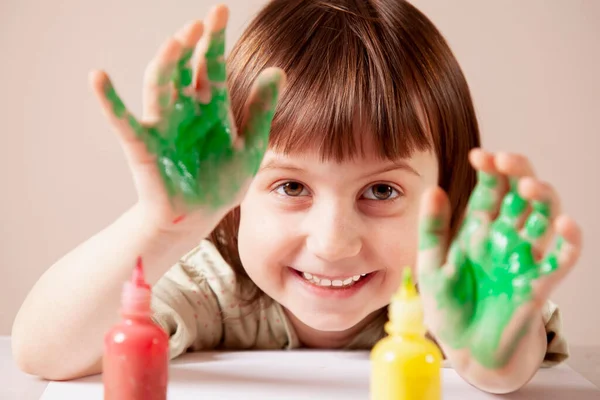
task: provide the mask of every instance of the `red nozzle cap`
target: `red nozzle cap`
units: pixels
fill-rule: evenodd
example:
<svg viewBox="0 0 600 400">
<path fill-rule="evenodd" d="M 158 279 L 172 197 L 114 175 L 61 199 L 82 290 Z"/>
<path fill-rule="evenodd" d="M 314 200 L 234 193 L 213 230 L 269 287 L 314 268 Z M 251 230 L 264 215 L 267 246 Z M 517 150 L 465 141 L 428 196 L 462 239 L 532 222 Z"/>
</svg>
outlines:
<svg viewBox="0 0 600 400">
<path fill-rule="evenodd" d="M 122 313 L 130 315 L 149 315 L 151 312 L 151 289 L 144 278 L 143 264 L 140 256 L 137 259 L 136 265 L 130 280 L 125 283 L 122 294 Z"/>
<path fill-rule="evenodd" d="M 141 288 L 145 288 L 149 289 L 150 287 L 146 282 L 144 276 L 143 264 L 141 256 L 140 255 L 137 259 L 136 265 L 133 273 L 131 283 L 136 287 Z"/>
</svg>

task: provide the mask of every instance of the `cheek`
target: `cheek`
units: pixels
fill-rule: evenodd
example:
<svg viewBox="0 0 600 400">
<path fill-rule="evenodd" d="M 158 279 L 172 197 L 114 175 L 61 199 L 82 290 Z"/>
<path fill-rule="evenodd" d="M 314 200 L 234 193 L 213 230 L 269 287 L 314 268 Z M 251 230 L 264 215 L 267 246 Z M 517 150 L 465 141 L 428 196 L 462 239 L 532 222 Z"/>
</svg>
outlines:
<svg viewBox="0 0 600 400">
<path fill-rule="evenodd" d="M 250 210 L 247 203 L 243 202 L 240 207 L 240 222 L 238 234 L 238 247 L 241 263 L 253 280 L 253 275 L 257 265 L 261 265 L 265 255 L 263 247 L 260 243 L 264 235 L 263 223 L 261 224 L 262 215 L 261 217 L 259 210 Z"/>
<path fill-rule="evenodd" d="M 293 235 L 289 232 L 293 222 L 276 213 L 272 208 L 268 207 L 268 203 L 256 195 L 249 193 L 240 207 L 240 223 L 238 235 L 238 247 L 241 261 L 244 268 L 252 279 L 261 287 L 261 282 L 265 281 L 265 276 L 269 276 L 269 280 L 273 282 L 275 277 L 281 275 L 279 270 L 285 258 L 286 251 L 293 247 L 292 242 Z"/>
<path fill-rule="evenodd" d="M 385 269 L 385 279 L 382 283 L 383 287 L 381 292 L 385 293 L 384 297 L 390 297 L 396 290 L 401 282 L 402 271 L 405 267 L 409 267 L 416 273 L 416 266 L 418 251 L 417 218 L 412 216 L 403 216 L 402 218 L 394 219 L 380 223 L 380 228 L 375 231 L 369 240 L 371 249 L 376 255 L 377 260 Z"/>
<path fill-rule="evenodd" d="M 401 216 L 395 218 L 383 219 L 374 222 L 374 227 L 370 229 L 369 238 L 372 247 L 377 249 L 377 253 L 384 257 L 388 268 L 393 265 L 397 265 L 399 262 L 413 264 L 416 262 L 416 258 L 418 247 L 418 208 L 412 204 Z"/>
</svg>

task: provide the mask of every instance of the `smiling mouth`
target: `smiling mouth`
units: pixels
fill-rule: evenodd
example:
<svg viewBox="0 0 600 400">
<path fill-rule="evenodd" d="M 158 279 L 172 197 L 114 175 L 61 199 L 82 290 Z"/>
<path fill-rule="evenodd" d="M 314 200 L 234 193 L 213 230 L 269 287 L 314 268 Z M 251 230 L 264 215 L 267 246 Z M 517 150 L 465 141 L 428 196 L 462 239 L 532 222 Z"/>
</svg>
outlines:
<svg viewBox="0 0 600 400">
<path fill-rule="evenodd" d="M 346 277 L 342 277 L 334 279 L 305 272 L 300 271 L 293 269 L 295 273 L 309 283 L 319 287 L 334 288 L 347 288 L 352 286 L 366 278 L 368 278 L 373 273 L 360 274 Z"/>
</svg>

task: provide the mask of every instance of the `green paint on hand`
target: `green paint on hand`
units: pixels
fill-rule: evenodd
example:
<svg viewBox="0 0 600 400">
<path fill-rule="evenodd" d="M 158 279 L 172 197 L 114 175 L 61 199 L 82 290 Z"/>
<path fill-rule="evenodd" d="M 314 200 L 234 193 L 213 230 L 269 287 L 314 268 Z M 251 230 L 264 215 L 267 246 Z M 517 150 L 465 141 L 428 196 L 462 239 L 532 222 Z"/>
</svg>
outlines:
<svg viewBox="0 0 600 400">
<path fill-rule="evenodd" d="M 469 202 L 469 205 L 472 210 L 491 211 L 494 204 L 494 198 L 493 193 L 498 184 L 498 179 L 492 175 L 478 170 L 478 183 L 474 190 Z"/>
<path fill-rule="evenodd" d="M 122 117 L 125 111 L 125 106 L 112 85 L 109 85 L 106 89 L 105 93 L 107 98 L 111 103 L 113 107 L 113 112 L 118 118 Z"/>
<path fill-rule="evenodd" d="M 423 294 L 434 297 L 442 319 L 440 331 L 435 332 L 444 343 L 454 349 L 469 349 L 472 357 L 485 367 L 492 369 L 501 368 L 510 360 L 519 341 L 527 333 L 528 327 L 524 325 L 513 339 L 501 349 L 500 344 L 504 332 L 519 307 L 532 300 L 532 282 L 541 276 L 554 272 L 558 267 L 557 256 L 563 241 L 560 237 L 554 249 L 544 260 L 537 262 L 534 258 L 531 241 L 547 232 L 548 218 L 550 214 L 549 205 L 545 203 L 533 204 L 533 214 L 529 217 L 529 227 L 524 227 L 528 235 L 521 235 L 517 229 L 518 218 L 526 211 L 528 203 L 517 193 L 516 182 L 512 182 L 511 189 L 503 199 L 500 216 L 490 225 L 484 220 L 480 210 L 491 210 L 496 200 L 490 197 L 494 195 L 490 190 L 495 183 L 485 174 L 480 174 L 478 184 L 472 195 L 465 221 L 458 235 L 450 247 L 447 265 L 441 269 L 437 266 L 430 266 L 420 271 L 419 283 Z M 421 247 L 426 249 L 439 244 L 431 238 L 421 235 Z M 432 218 L 427 218 L 422 221 L 421 232 L 430 232 Z"/>
<path fill-rule="evenodd" d="M 225 82 L 226 78 L 226 72 L 224 60 L 225 46 L 225 29 L 212 35 L 206 55 L 207 71 L 209 79 L 214 82 Z"/>
<path fill-rule="evenodd" d="M 527 235 L 532 238 L 536 238 L 540 237 L 547 231 L 548 225 L 548 219 L 542 215 L 535 213 L 533 213 L 528 219 L 526 223 L 525 228 Z"/>
<path fill-rule="evenodd" d="M 439 236 L 440 236 L 440 232 L 443 226 L 443 219 L 436 217 L 429 217 L 422 220 L 419 226 L 419 246 L 420 250 L 425 250 L 437 247 L 440 243 Z"/>
<path fill-rule="evenodd" d="M 138 138 L 144 141 L 149 152 L 156 155 L 157 164 L 166 188 L 171 198 L 180 197 L 189 205 L 202 205 L 217 208 L 231 201 L 247 179 L 257 172 L 268 143 L 269 134 L 278 96 L 278 81 L 261 82 L 257 99 L 250 106 L 249 122 L 244 133 L 245 145 L 243 149 L 234 149 L 232 143 L 232 130 L 229 112 L 229 99 L 226 85 L 224 30 L 212 35 L 206 55 L 208 75 L 211 82 L 211 101 L 205 105 L 193 97 L 193 74 L 189 64 L 193 53 L 192 48 L 184 52 L 171 76 L 159 78 L 165 83 L 172 82 L 177 95 L 172 99 L 167 95 L 158 100 L 165 111 L 159 124 L 152 126 L 143 126 L 127 110 L 113 87 L 109 85 L 105 90 L 106 98 L 111 102 L 114 114 L 119 118 L 125 117 Z"/>
<path fill-rule="evenodd" d="M 511 188 L 507 195 L 505 196 L 503 201 L 502 201 L 500 217 L 508 222 L 512 222 L 516 220 L 526 211 L 527 207 L 527 202 L 518 194 L 517 185 L 517 180 L 513 178 L 511 181 Z"/>
<path fill-rule="evenodd" d="M 542 236 L 547 231 L 549 222 L 550 212 L 550 205 L 546 202 L 533 202 L 533 210 L 531 214 L 527 220 L 525 224 L 525 230 L 527 235 L 531 238 L 538 238 Z"/>
</svg>

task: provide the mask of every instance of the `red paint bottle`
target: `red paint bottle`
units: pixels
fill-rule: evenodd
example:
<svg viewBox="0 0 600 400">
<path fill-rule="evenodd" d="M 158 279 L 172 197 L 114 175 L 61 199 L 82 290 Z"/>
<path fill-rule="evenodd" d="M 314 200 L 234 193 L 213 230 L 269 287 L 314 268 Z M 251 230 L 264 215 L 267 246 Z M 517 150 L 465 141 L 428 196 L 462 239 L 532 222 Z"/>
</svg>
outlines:
<svg viewBox="0 0 600 400">
<path fill-rule="evenodd" d="M 104 400 L 166 400 L 167 391 L 169 356 L 169 347 L 168 336 L 151 318 L 151 290 L 149 285 L 145 282 L 141 258 L 139 258 L 130 283 L 126 282 L 123 290 L 121 309 L 122 321 L 116 325 L 106 334 L 104 342 L 103 371 Z"/>
</svg>

